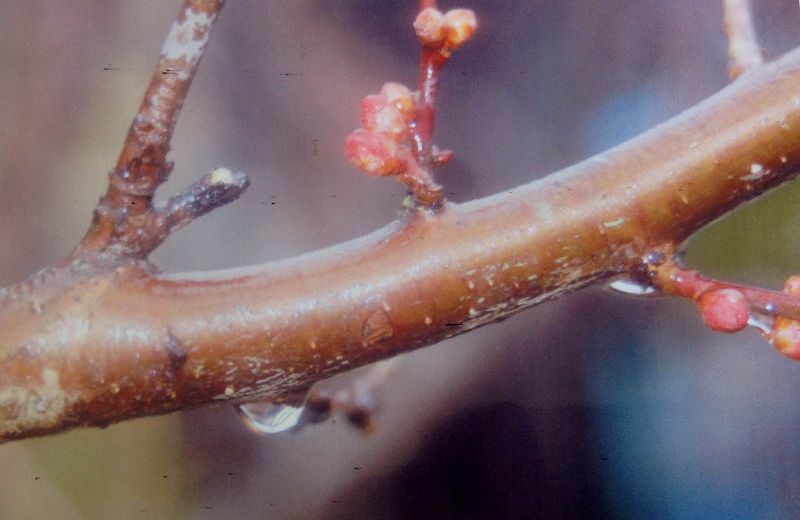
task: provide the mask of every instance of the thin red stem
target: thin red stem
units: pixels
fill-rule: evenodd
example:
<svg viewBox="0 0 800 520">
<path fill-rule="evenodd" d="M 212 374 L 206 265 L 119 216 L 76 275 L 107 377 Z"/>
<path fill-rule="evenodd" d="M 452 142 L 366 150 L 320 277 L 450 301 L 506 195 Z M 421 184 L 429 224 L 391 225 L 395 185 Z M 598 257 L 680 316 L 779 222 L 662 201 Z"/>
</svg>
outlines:
<svg viewBox="0 0 800 520">
<path fill-rule="evenodd" d="M 727 289 L 734 289 L 745 295 L 753 312 L 770 316 L 777 316 L 800 321 L 800 298 L 783 292 L 775 291 L 739 284 L 731 283 L 707 277 L 695 270 L 686 269 L 678 266 L 671 261 L 655 268 L 655 282 L 659 289 L 666 294 L 670 294 L 698 300 L 702 295 L 712 290 Z"/>
<path fill-rule="evenodd" d="M 432 145 L 435 123 L 435 108 L 442 68 L 449 59 L 448 55 L 442 52 L 443 49 L 424 46 L 422 50 L 420 84 L 420 97 L 418 105 L 418 114 L 412 126 L 412 130 L 415 144 L 415 157 L 423 168 L 429 168 L 432 163 Z"/>
</svg>

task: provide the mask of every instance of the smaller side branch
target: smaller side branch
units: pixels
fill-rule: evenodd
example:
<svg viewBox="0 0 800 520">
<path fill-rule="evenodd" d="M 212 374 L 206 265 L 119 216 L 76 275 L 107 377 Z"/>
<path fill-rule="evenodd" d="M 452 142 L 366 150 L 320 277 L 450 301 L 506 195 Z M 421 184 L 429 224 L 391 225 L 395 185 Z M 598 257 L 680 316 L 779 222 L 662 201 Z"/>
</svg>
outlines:
<svg viewBox="0 0 800 520">
<path fill-rule="evenodd" d="M 448 150 L 440 151 L 433 143 L 436 98 L 442 70 L 454 51 L 471 38 L 477 27 L 476 15 L 469 9 L 457 9 L 442 13 L 435 8 L 435 2 L 422 0 L 420 4 L 421 9 L 412 26 L 422 46 L 420 92 L 412 93 L 406 86 L 395 83 L 386 83 L 379 94 L 365 97 L 361 105 L 361 127 L 348 136 L 346 143 L 349 158 L 357 167 L 369 175 L 378 176 L 394 176 L 409 187 L 409 195 L 404 201 L 404 207 L 420 209 L 440 209 L 444 202 L 444 190 L 433 178 L 432 169 L 449 161 L 454 154 Z"/>
<path fill-rule="evenodd" d="M 665 253 L 652 253 L 646 257 L 647 274 L 654 286 L 665 294 L 689 298 L 696 302 L 706 325 L 711 329 L 724 332 L 737 332 L 749 325 L 755 326 L 779 351 L 795 359 L 800 359 L 800 277 L 792 277 L 787 280 L 783 292 L 775 291 L 717 280 L 703 275 L 696 270 L 686 269 Z"/>
<path fill-rule="evenodd" d="M 182 193 L 171 198 L 161 207 L 156 209 L 159 225 L 158 231 L 165 236 L 187 225 L 193 220 L 204 215 L 217 207 L 227 204 L 237 199 L 249 185 L 249 180 L 246 175 L 240 172 L 234 172 L 221 166 L 212 172 L 206 174 Z"/>
<path fill-rule="evenodd" d="M 208 42 L 211 30 L 225 0 L 185 0 L 163 46 L 158 63 L 137 114 L 133 120 L 115 167 L 109 174 L 109 187 L 95 210 L 92 225 L 73 255 L 76 258 L 95 260 L 102 257 L 105 262 L 115 263 L 122 259 L 144 259 L 166 236 L 153 236 L 153 222 L 161 216 L 150 207 L 157 188 L 166 181 L 174 166 L 166 158 L 179 114 Z M 184 218 L 182 226 L 189 221 Z"/>
<path fill-rule="evenodd" d="M 729 72 L 731 79 L 735 79 L 744 73 L 763 64 L 763 57 L 761 49 L 757 41 L 749 0 L 723 0 L 724 16 L 724 25 L 728 40 Z"/>
</svg>

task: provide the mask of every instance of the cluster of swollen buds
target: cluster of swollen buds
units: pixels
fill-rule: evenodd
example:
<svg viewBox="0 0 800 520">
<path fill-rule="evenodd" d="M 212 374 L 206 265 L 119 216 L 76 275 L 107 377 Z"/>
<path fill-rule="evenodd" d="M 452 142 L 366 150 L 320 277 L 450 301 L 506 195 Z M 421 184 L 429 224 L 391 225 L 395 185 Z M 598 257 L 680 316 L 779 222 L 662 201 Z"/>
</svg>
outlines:
<svg viewBox="0 0 800 520">
<path fill-rule="evenodd" d="M 725 332 L 737 332 L 752 323 L 758 324 L 765 336 L 780 352 L 789 357 L 800 360 L 800 321 L 791 316 L 796 313 L 787 310 L 798 305 L 794 297 L 800 296 L 800 275 L 788 278 L 784 286 L 783 294 L 752 288 L 725 287 L 713 289 L 703 293 L 698 299 L 698 305 L 706 325 L 715 330 Z M 768 302 L 762 306 L 757 303 L 761 300 Z M 749 297 L 744 293 L 751 293 Z"/>
<path fill-rule="evenodd" d="M 429 7 L 422 10 L 418 15 L 414 23 L 414 28 L 418 37 L 423 45 L 439 49 L 443 53 L 449 54 L 451 51 L 459 48 L 474 35 L 477 27 L 477 22 L 474 12 L 468 9 L 453 9 L 444 14 L 435 8 Z"/>
<path fill-rule="evenodd" d="M 378 95 L 368 95 L 361 101 L 361 126 L 346 138 L 348 158 L 360 169 L 369 175 L 378 176 L 399 175 L 408 171 L 413 157 L 409 144 L 410 138 L 410 124 L 416 116 L 417 108 L 413 95 L 407 87 L 396 83 L 386 83 Z"/>
<path fill-rule="evenodd" d="M 357 129 L 346 138 L 346 147 L 349 160 L 365 173 L 372 176 L 395 176 L 401 182 L 409 186 L 416 202 L 426 206 L 435 206 L 443 200 L 443 190 L 420 164 L 414 148 L 416 139 L 413 129 L 418 110 L 416 100 L 417 96 L 406 87 L 396 83 L 385 83 L 379 94 L 366 96 L 361 102 L 361 128 Z M 452 153 L 448 151 L 440 153 L 434 148 L 432 166 L 437 166 L 452 158 Z"/>
<path fill-rule="evenodd" d="M 361 127 L 348 136 L 346 142 L 348 157 L 359 169 L 372 176 L 394 176 L 409 187 L 414 199 L 406 198 L 409 206 L 434 208 L 440 206 L 444 199 L 443 189 L 433 179 L 430 170 L 452 159 L 452 151 L 440 151 L 432 144 L 435 114 L 435 103 L 441 69 L 454 51 L 471 38 L 477 27 L 476 16 L 469 9 L 455 9 L 443 14 L 434 7 L 426 7 L 421 10 L 414 23 L 414 29 L 423 46 L 420 91 L 412 93 L 407 87 L 396 83 L 385 83 L 379 94 L 366 96 L 361 102 Z"/>
</svg>

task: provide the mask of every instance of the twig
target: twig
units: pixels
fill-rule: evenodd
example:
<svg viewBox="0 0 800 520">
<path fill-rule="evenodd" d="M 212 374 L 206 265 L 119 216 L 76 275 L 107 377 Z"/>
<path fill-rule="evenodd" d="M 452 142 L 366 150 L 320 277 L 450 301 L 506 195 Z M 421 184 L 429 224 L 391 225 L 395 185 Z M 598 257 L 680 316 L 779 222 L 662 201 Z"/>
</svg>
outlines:
<svg viewBox="0 0 800 520">
<path fill-rule="evenodd" d="M 155 209 L 159 218 L 155 219 L 158 224 L 158 228 L 154 230 L 154 234 L 161 234 L 165 236 L 187 225 L 193 220 L 220 206 L 227 204 L 238 198 L 249 185 L 249 180 L 244 174 L 220 167 L 202 177 L 182 193 L 169 199 L 163 206 Z"/>
<path fill-rule="evenodd" d="M 739 292 L 747 299 L 748 311 L 770 317 L 782 317 L 794 320 L 800 320 L 800 298 L 786 293 L 740 284 L 732 283 L 708 277 L 695 270 L 684 268 L 670 260 L 661 265 L 653 267 L 654 282 L 663 293 L 690 298 L 699 302 L 703 296 L 715 291 L 730 289 Z"/>
<path fill-rule="evenodd" d="M 731 79 L 735 79 L 742 74 L 751 70 L 762 64 L 763 60 L 762 52 L 757 40 L 749 0 L 723 0 L 724 14 L 724 25 L 728 40 L 729 72 Z"/>
<path fill-rule="evenodd" d="M 451 151 L 439 152 L 433 144 L 436 96 L 442 69 L 454 51 L 471 38 L 477 27 L 477 21 L 473 11 L 466 9 L 455 9 L 443 14 L 435 8 L 435 2 L 420 2 L 421 9 L 413 24 L 416 34 L 422 45 L 420 91 L 413 97 L 407 87 L 394 83 L 386 83 L 379 94 L 368 96 L 361 101 L 361 127 L 347 137 L 347 149 L 350 160 L 366 173 L 375 176 L 394 176 L 409 187 L 410 195 L 404 202 L 405 207 L 420 209 L 440 209 L 444 201 L 444 191 L 431 174 L 432 168 L 442 165 L 453 157 Z"/>
<path fill-rule="evenodd" d="M 225 0 L 185 0 L 177 19 L 172 25 L 161 52 L 158 63 L 138 112 L 131 125 L 115 168 L 109 174 L 109 188 L 95 210 L 92 226 L 72 256 L 92 262 L 114 263 L 131 259 L 142 260 L 167 237 L 156 221 L 160 216 L 150 208 L 157 188 L 167 179 L 174 166 L 166 158 L 177 119 L 209 39 L 210 32 Z"/>
</svg>

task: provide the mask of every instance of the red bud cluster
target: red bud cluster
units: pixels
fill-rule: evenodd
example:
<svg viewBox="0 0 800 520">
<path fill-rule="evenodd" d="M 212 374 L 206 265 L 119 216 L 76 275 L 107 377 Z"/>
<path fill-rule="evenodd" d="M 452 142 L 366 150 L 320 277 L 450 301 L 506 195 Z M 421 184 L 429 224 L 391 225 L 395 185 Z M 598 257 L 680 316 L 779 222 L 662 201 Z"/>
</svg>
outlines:
<svg viewBox="0 0 800 520">
<path fill-rule="evenodd" d="M 451 51 L 459 48 L 473 36 L 477 28 L 477 20 L 473 11 L 468 9 L 457 9 L 451 10 L 444 14 L 434 8 L 428 7 L 419 13 L 414 23 L 414 28 L 417 35 L 422 44 L 431 47 L 439 48 L 443 51 Z"/>
<path fill-rule="evenodd" d="M 800 360 L 800 322 L 793 319 L 781 317 L 777 317 L 774 322 L 772 331 L 770 335 L 770 339 L 775 347 L 782 353 L 794 359 Z M 784 286 L 784 292 L 793 295 L 800 295 L 800 276 L 793 276 L 788 279 Z"/>
<path fill-rule="evenodd" d="M 378 176 L 396 175 L 406 172 L 409 168 L 409 161 L 414 160 L 409 146 L 410 132 L 410 124 L 416 115 L 417 110 L 413 95 L 407 87 L 396 83 L 385 83 L 379 94 L 366 96 L 361 103 L 361 128 L 356 130 L 346 138 L 348 157 L 357 167 L 369 175 Z"/>
</svg>

